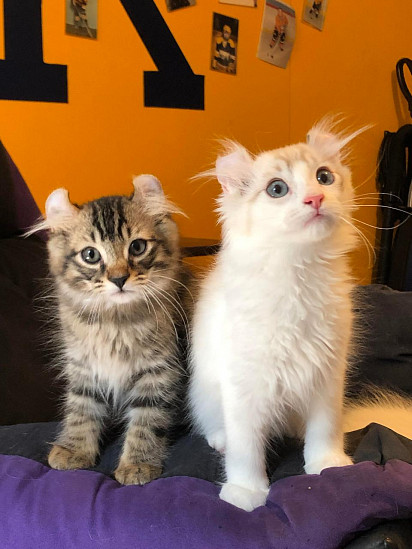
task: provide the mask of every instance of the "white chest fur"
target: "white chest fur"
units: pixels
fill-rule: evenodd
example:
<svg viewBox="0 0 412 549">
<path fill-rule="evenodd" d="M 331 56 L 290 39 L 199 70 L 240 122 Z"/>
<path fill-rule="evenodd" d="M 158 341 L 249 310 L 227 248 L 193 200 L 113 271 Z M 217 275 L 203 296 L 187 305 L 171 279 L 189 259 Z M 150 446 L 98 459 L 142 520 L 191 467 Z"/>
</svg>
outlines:
<svg viewBox="0 0 412 549">
<path fill-rule="evenodd" d="M 308 401 L 308 392 L 316 389 L 326 377 L 341 377 L 350 334 L 351 320 L 350 286 L 341 275 L 345 274 L 344 264 L 334 265 L 319 258 L 294 263 L 282 260 L 276 254 L 247 261 L 232 261 L 229 257 L 225 257 L 207 284 L 219 306 L 215 310 L 217 316 L 211 320 L 221 327 L 216 328 L 214 336 L 220 338 L 219 346 L 227 358 L 220 374 L 224 380 L 226 375 L 236 384 L 243 397 L 247 399 L 257 398 L 259 402 L 276 401 L 278 407 L 281 400 L 287 405 Z"/>
</svg>

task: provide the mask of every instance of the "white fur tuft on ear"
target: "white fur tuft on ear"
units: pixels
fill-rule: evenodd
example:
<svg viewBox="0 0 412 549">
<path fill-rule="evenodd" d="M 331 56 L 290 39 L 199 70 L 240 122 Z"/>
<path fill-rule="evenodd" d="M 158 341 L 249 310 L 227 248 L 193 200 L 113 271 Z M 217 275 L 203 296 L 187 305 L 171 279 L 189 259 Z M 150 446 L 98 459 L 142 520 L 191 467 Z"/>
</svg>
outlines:
<svg viewBox="0 0 412 549">
<path fill-rule="evenodd" d="M 70 224 L 79 213 L 79 209 L 70 202 L 67 189 L 59 188 L 51 193 L 47 198 L 45 208 L 46 211 L 45 218 L 40 218 L 37 223 L 25 232 L 24 236 L 29 236 L 43 230 L 49 230 L 53 231 L 59 228 L 62 228 Z"/>
<path fill-rule="evenodd" d="M 46 211 L 46 218 L 52 225 L 56 219 L 57 220 L 63 218 L 72 218 L 79 213 L 79 209 L 70 202 L 68 192 L 65 188 L 59 188 L 51 193 L 47 199 L 45 207 Z"/>
<path fill-rule="evenodd" d="M 133 183 L 135 191 L 131 200 L 142 203 L 146 210 L 152 215 L 179 214 L 185 216 L 184 212 L 169 200 L 167 198 L 164 194 L 162 186 L 159 180 L 155 176 L 148 174 L 141 174 L 141 175 L 133 177 Z"/>
<path fill-rule="evenodd" d="M 232 141 L 224 141 L 225 150 L 225 154 L 217 158 L 215 174 L 225 194 L 232 194 L 241 191 L 247 186 L 251 176 L 252 171 L 253 159 L 249 152 L 241 145 Z"/>
<path fill-rule="evenodd" d="M 365 126 L 353 132 L 339 132 L 335 130 L 336 126 L 342 121 L 330 117 L 326 117 L 313 126 L 307 135 L 307 143 L 312 147 L 322 152 L 323 155 L 327 158 L 337 157 L 341 158 L 346 156 L 343 150 L 348 144 L 351 141 L 356 137 L 371 127 L 371 125 Z"/>
<path fill-rule="evenodd" d="M 149 195 L 156 195 L 160 194 L 163 195 L 163 190 L 160 181 L 154 176 L 150 174 L 141 174 L 141 175 L 133 177 L 133 184 L 136 192 L 140 193 L 143 195 L 151 194 Z"/>
</svg>

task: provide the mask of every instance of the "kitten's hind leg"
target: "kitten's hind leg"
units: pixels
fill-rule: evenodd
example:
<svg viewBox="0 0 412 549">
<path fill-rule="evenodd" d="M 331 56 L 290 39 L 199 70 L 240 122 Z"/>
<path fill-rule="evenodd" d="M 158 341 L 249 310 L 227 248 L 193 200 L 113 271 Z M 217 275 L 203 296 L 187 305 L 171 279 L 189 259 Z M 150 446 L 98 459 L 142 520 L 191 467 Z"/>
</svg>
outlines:
<svg viewBox="0 0 412 549">
<path fill-rule="evenodd" d="M 99 448 L 99 440 L 104 419 L 107 413 L 107 405 L 100 395 L 90 389 L 72 386 L 68 392 L 66 400 L 63 427 L 48 456 L 49 465 L 53 468 L 63 470 L 92 467 L 95 463 Z"/>
<path fill-rule="evenodd" d="M 345 454 L 344 449 L 342 422 L 342 414 L 343 410 L 342 401 L 342 394 L 343 390 L 340 388 L 331 390 L 330 388 L 322 394 L 316 394 L 310 405 L 306 428 L 304 453 L 305 463 L 305 471 L 309 474 L 319 474 L 324 468 L 343 466 L 352 464 L 350 457 Z"/>
<path fill-rule="evenodd" d="M 213 382 L 211 377 L 204 374 L 204 369 L 199 369 L 193 373 L 190 389 L 190 399 L 193 418 L 198 431 L 205 437 L 209 445 L 220 453 L 225 453 L 226 439 L 224 427 L 223 412 L 221 398 L 221 391 L 219 383 L 215 381 Z"/>
</svg>

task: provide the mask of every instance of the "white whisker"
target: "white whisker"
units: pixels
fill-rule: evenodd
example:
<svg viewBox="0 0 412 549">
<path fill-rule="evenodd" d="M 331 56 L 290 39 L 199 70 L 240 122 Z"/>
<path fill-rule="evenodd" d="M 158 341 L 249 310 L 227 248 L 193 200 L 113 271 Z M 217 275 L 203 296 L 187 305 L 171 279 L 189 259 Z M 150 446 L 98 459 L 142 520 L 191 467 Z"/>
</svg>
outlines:
<svg viewBox="0 0 412 549">
<path fill-rule="evenodd" d="M 352 222 L 345 218 L 341 216 L 340 215 L 340 219 L 345 222 L 353 228 L 358 234 L 361 238 L 367 250 L 368 256 L 368 267 L 370 268 L 372 267 L 376 260 L 376 253 L 373 246 L 359 228 L 355 226 Z M 372 256 L 371 251 L 373 254 L 373 262 L 372 260 Z"/>
<path fill-rule="evenodd" d="M 186 313 L 184 309 L 177 299 L 173 297 L 170 293 L 156 285 L 152 280 L 148 282 L 157 289 L 157 290 L 170 304 L 177 312 L 181 319 L 186 333 L 187 339 L 189 335 L 188 330 L 189 321 L 187 317 Z"/>
<path fill-rule="evenodd" d="M 156 294 L 154 288 L 150 288 L 146 287 L 146 290 L 149 294 L 156 302 L 162 310 L 164 314 L 168 317 L 174 330 L 176 338 L 176 341 L 178 341 L 178 334 L 176 329 L 175 324 L 170 314 L 167 310 L 167 309 L 161 302 L 159 298 Z"/>
</svg>

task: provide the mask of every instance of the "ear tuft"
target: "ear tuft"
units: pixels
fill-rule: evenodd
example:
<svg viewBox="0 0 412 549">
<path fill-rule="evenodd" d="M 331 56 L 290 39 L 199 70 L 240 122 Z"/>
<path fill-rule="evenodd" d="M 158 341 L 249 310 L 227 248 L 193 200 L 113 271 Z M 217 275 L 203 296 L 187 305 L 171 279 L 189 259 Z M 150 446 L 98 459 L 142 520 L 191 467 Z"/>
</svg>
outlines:
<svg viewBox="0 0 412 549">
<path fill-rule="evenodd" d="M 155 176 L 148 174 L 144 174 L 133 177 L 133 183 L 135 191 L 131 199 L 142 204 L 145 209 L 149 214 L 154 216 L 158 215 L 162 216 L 172 214 L 178 214 L 185 215 L 180 208 L 167 199 L 167 198 L 164 194 L 162 186 L 159 180 Z"/>
<path fill-rule="evenodd" d="M 79 209 L 70 202 L 68 192 L 65 188 L 59 188 L 51 193 L 47 199 L 45 208 L 46 210 L 46 223 L 51 230 L 52 230 L 71 222 L 79 213 Z"/>
<path fill-rule="evenodd" d="M 346 156 L 344 149 L 356 137 L 371 127 L 370 124 L 352 132 L 348 132 L 336 131 L 336 126 L 342 121 L 331 117 L 325 117 L 311 128 L 307 135 L 307 143 L 312 147 L 318 150 L 327 158 L 337 157 L 341 159 Z"/>
<path fill-rule="evenodd" d="M 216 161 L 216 167 L 215 174 L 225 194 L 231 194 L 242 191 L 246 187 L 251 178 L 252 171 L 253 159 L 249 152 L 241 145 L 232 141 L 224 141 L 225 154 L 218 157 Z"/>
<path fill-rule="evenodd" d="M 154 176 L 150 174 L 143 174 L 138 176 L 134 176 L 133 181 L 135 192 L 134 197 L 136 194 L 145 195 L 163 195 L 163 190 L 160 181 Z"/>
</svg>

